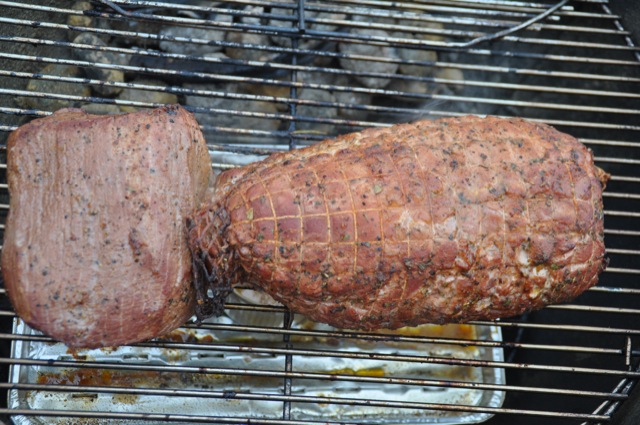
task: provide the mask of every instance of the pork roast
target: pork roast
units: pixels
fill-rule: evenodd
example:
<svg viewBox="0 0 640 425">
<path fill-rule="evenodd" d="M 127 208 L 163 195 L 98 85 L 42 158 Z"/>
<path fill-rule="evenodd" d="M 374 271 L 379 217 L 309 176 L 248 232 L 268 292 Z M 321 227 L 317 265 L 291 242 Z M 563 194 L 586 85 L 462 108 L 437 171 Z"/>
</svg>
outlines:
<svg viewBox="0 0 640 425">
<path fill-rule="evenodd" d="M 426 323 L 445 323 L 506 317 L 573 299 L 596 283 L 605 265 L 602 192 L 607 175 L 594 165 L 592 153 L 581 142 L 546 125 L 519 119 L 484 118 L 469 116 L 405 124 L 353 133 L 300 150 L 272 155 L 264 161 L 220 174 L 211 200 L 188 219 L 190 243 L 194 254 L 200 318 L 222 313 L 224 298 L 235 284 L 254 284 L 291 309 L 319 322 L 350 329 L 390 329 Z"/>
</svg>

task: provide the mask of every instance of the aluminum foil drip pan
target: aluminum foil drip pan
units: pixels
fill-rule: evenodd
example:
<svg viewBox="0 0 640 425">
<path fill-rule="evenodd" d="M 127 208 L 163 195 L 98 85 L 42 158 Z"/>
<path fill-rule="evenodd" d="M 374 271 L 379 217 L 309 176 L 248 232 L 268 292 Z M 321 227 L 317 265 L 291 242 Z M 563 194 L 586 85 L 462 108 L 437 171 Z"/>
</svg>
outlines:
<svg viewBox="0 0 640 425">
<path fill-rule="evenodd" d="M 35 412 L 29 416 L 12 416 L 16 424 L 64 424 L 161 423 L 198 423 L 246 418 L 276 421 L 271 423 L 306 423 L 316 421 L 364 422 L 373 424 L 478 423 L 492 417 L 491 410 L 502 405 L 504 393 L 499 387 L 505 384 L 504 369 L 489 366 L 503 361 L 500 327 L 494 326 L 452 325 L 443 326 L 429 325 L 384 333 L 360 333 L 336 330 L 295 316 L 290 327 L 264 327 L 279 321 L 266 321 L 266 317 L 276 315 L 288 316 L 285 311 L 243 312 L 243 304 L 237 304 L 233 314 L 205 323 L 202 327 L 188 326 L 151 342 L 115 348 L 74 351 L 41 335 L 19 319 L 15 319 L 13 333 L 22 337 L 13 341 L 10 382 L 17 385 L 9 393 L 8 409 Z M 266 310 L 279 308 L 267 305 Z"/>
</svg>

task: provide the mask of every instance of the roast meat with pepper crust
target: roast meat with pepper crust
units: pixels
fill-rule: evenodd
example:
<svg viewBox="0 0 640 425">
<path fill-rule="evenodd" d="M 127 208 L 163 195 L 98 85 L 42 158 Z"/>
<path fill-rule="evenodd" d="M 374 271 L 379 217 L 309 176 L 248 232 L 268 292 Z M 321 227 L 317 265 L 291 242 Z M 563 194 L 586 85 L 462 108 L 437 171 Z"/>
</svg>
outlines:
<svg viewBox="0 0 640 425">
<path fill-rule="evenodd" d="M 606 265 L 603 232 L 602 192 L 607 175 L 594 165 L 592 153 L 579 141 L 544 124 L 518 119 L 470 116 L 405 124 L 353 133 L 300 150 L 276 154 L 263 161 L 220 174 L 211 200 L 187 220 L 199 286 L 199 317 L 222 313 L 223 298 L 235 284 L 253 284 L 296 312 L 339 328 L 362 329 L 396 328 L 427 323 L 445 323 L 506 317 L 573 299 L 593 285 Z"/>
<path fill-rule="evenodd" d="M 183 324 L 192 315 L 195 299 L 191 275 L 191 259 L 185 232 L 184 217 L 199 205 L 208 186 L 211 166 L 207 148 L 197 123 L 191 114 L 177 105 L 154 110 L 114 116 L 89 115 L 77 109 L 65 109 L 22 126 L 10 135 L 7 146 L 10 205 L 2 253 L 2 270 L 8 294 L 18 315 L 31 326 L 72 347 L 97 347 L 118 345 L 140 341 L 164 334 Z"/>
</svg>

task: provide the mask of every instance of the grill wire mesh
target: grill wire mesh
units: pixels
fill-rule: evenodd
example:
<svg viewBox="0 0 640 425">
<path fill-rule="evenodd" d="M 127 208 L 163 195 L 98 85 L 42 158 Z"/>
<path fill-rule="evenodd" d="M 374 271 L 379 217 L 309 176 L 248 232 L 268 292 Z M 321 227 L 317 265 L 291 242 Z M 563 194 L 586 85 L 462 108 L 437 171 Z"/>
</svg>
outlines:
<svg viewBox="0 0 640 425">
<path fill-rule="evenodd" d="M 575 0 L 525 30 L 465 48 L 455 46 L 512 27 L 554 6 L 548 1 L 479 0 L 394 2 L 372 0 L 294 1 L 50 1 L 40 0 L 27 3 L 0 1 L 0 142 L 20 124 L 70 105 L 98 113 L 115 113 L 179 102 L 195 113 L 203 129 L 217 171 L 246 163 L 275 151 L 297 148 L 341 133 L 420 118 L 480 114 L 523 117 L 548 123 L 579 138 L 595 152 L 598 165 L 613 175 L 604 197 L 607 247 L 610 265 L 598 285 L 574 302 L 511 319 L 444 328 L 428 327 L 392 333 L 358 333 L 327 328 L 293 316 L 282 307 L 238 297 L 228 305 L 228 316 L 197 327 L 190 324 L 167 337 L 130 347 L 74 353 L 27 328 L 15 316 L 3 290 L 0 294 L 0 390 L 0 412 L 9 423 L 216 423 L 245 424 L 378 423 L 446 423 L 487 421 L 491 424 L 526 423 L 610 423 L 639 378 L 640 289 L 638 285 L 640 245 L 640 142 L 640 52 L 606 0 Z M 2 146 L 0 197 L 2 224 L 8 210 L 5 153 Z"/>
</svg>

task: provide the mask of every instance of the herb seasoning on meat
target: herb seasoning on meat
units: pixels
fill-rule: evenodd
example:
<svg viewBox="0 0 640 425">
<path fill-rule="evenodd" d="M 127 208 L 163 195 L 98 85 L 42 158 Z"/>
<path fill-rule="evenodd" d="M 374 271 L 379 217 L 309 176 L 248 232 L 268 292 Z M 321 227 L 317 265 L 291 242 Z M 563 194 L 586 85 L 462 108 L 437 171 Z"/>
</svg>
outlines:
<svg viewBox="0 0 640 425">
<path fill-rule="evenodd" d="M 199 301 L 197 312 L 200 319 L 222 312 L 224 299 L 234 285 L 247 282 L 263 289 L 278 301 L 313 320 L 348 329 L 396 328 L 427 323 L 445 323 L 506 317 L 572 299 L 597 283 L 599 273 L 605 268 L 602 193 L 608 175 L 593 164 L 592 153 L 576 139 L 545 125 L 518 119 L 482 118 L 470 116 L 400 125 L 385 129 L 370 129 L 323 142 L 308 148 L 274 155 L 260 162 L 220 174 L 211 200 L 187 220 Z"/>
</svg>

